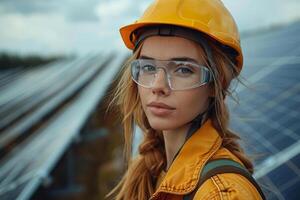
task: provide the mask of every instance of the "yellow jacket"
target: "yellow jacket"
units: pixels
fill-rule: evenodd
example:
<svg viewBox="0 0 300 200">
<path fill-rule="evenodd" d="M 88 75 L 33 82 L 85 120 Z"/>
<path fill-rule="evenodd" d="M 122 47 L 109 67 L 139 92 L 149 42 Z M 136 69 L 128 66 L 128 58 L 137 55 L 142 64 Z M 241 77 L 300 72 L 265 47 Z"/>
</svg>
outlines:
<svg viewBox="0 0 300 200">
<path fill-rule="evenodd" d="M 221 146 L 222 139 L 212 125 L 211 121 L 207 120 L 186 142 L 170 167 L 167 173 L 162 172 L 157 182 L 157 189 L 150 199 L 151 200 L 182 200 L 184 194 L 189 193 L 195 189 L 201 172 L 206 162 L 211 159 L 228 158 L 243 164 L 240 160 L 227 149 Z M 207 180 L 199 187 L 194 197 L 194 200 L 261 200 L 262 198 L 257 190 L 248 179 L 241 175 L 234 173 L 226 173 L 222 174 L 218 174 Z"/>
</svg>

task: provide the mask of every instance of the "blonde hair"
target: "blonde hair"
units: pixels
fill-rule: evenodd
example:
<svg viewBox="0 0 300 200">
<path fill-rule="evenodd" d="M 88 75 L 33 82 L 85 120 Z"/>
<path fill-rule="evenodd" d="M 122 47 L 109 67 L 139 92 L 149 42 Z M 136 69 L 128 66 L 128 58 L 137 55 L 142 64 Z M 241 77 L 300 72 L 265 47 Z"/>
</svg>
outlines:
<svg viewBox="0 0 300 200">
<path fill-rule="evenodd" d="M 120 80 L 116 88 L 112 104 L 119 107 L 123 117 L 123 122 L 125 142 L 125 147 L 124 147 L 128 169 L 120 182 L 106 197 L 114 196 L 116 200 L 130 200 L 134 199 L 145 200 L 149 199 L 154 192 L 156 180 L 159 174 L 166 165 L 166 158 L 162 134 L 151 128 L 141 105 L 136 84 L 132 81 L 130 71 L 130 62 L 139 57 L 141 45 L 128 60 L 122 68 Z M 236 67 L 226 54 L 213 43 L 209 41 L 212 51 L 213 61 L 216 68 L 211 68 L 213 72 L 214 76 L 213 86 L 214 90 L 214 99 L 212 107 L 208 112 L 208 116 L 212 121 L 213 126 L 215 127 L 223 141 L 222 146 L 229 150 L 241 160 L 249 171 L 253 174 L 253 166 L 250 160 L 246 156 L 237 141 L 240 138 L 228 128 L 229 118 L 229 113 L 224 101 L 224 97 L 231 94 L 228 88 L 232 79 L 238 76 L 238 71 Z M 138 156 L 132 159 L 132 145 L 134 124 L 138 125 L 142 130 L 145 137 L 138 149 Z"/>
</svg>

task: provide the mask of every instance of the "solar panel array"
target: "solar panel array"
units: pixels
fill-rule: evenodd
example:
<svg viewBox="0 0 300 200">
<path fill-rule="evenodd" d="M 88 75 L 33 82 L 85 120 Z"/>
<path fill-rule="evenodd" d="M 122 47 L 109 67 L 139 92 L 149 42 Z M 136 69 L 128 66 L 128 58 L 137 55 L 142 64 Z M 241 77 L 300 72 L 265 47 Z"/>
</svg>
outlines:
<svg viewBox="0 0 300 200">
<path fill-rule="evenodd" d="M 242 39 L 245 58 L 244 70 L 242 74 L 243 79 L 247 87 L 239 85 L 236 90 L 239 100 L 239 105 L 232 100 L 227 100 L 231 111 L 231 128 L 240 134 L 243 140 L 243 144 L 249 154 L 255 157 L 255 161 L 256 171 L 255 176 L 261 183 L 267 195 L 267 199 L 274 200 L 296 200 L 300 199 L 300 127 L 299 121 L 300 117 L 300 36 L 300 23 L 295 23 L 290 25 L 251 36 Z"/>
<path fill-rule="evenodd" d="M 7 71 L 0 76 L 0 83 L 8 83 L 0 89 L 0 150 L 10 149 L 0 159 L 0 200 L 20 199 L 24 200 L 29 199 L 41 184 L 49 180 L 50 173 L 62 156 L 78 136 L 81 129 L 97 105 L 104 97 L 108 88 L 114 79 L 118 71 L 126 56 L 122 54 L 115 56 L 115 54 L 108 53 L 104 55 L 94 55 L 59 61 L 48 65 L 23 71 Z M 33 130 L 30 134 L 25 131 L 40 123 L 39 128 Z M 22 136 L 24 139 L 17 142 Z"/>
</svg>

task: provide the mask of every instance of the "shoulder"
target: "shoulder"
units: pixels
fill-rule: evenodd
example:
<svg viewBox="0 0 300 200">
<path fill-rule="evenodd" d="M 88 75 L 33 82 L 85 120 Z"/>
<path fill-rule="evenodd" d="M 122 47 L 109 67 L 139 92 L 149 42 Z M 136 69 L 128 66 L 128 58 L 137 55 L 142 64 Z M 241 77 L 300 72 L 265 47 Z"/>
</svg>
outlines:
<svg viewBox="0 0 300 200">
<path fill-rule="evenodd" d="M 194 197 L 194 200 L 212 200 L 210 199 L 219 200 L 258 200 L 262 199 L 259 193 L 249 180 L 243 176 L 239 174 L 231 173 L 226 173 L 222 174 L 218 174 L 205 181 L 197 191 Z"/>
</svg>

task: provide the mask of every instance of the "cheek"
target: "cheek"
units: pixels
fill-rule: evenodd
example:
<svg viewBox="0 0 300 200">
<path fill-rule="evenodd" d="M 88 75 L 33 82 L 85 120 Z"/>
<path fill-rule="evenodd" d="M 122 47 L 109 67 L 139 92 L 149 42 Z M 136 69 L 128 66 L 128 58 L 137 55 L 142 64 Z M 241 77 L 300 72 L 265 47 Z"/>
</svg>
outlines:
<svg viewBox="0 0 300 200">
<path fill-rule="evenodd" d="M 197 91 L 188 91 L 184 94 L 181 94 L 179 98 L 179 96 L 177 96 L 177 100 L 176 104 L 177 104 L 178 111 L 177 113 L 180 118 L 187 123 L 193 120 L 196 116 L 205 111 L 208 105 L 208 92 L 205 90 L 201 90 Z"/>
<path fill-rule="evenodd" d="M 147 105 L 147 100 L 149 95 L 149 91 L 150 93 L 149 89 L 146 89 L 140 86 L 138 86 L 138 91 L 142 106 L 145 111 L 146 103 Z"/>
</svg>

